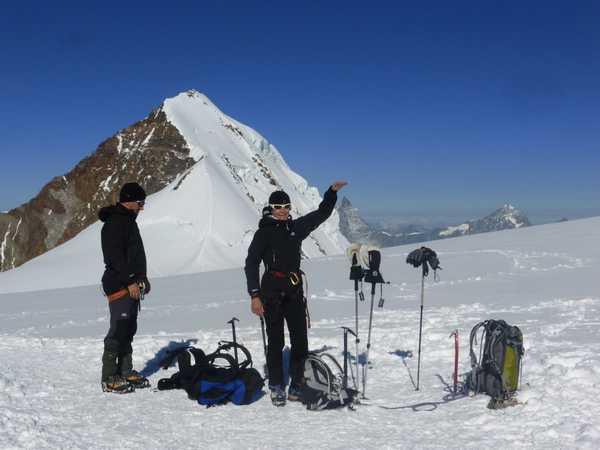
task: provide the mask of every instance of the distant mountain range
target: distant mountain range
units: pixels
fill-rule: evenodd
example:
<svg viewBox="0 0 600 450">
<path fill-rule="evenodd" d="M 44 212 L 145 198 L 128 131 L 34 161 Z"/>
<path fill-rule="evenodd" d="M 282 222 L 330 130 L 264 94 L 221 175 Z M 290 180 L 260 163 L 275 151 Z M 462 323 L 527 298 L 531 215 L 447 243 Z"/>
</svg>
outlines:
<svg viewBox="0 0 600 450">
<path fill-rule="evenodd" d="M 351 242 L 366 243 L 382 247 L 387 247 L 481 233 L 526 227 L 532 225 L 525 214 L 510 204 L 506 204 L 489 215 L 481 219 L 468 221 L 460 224 L 445 227 L 427 228 L 421 225 L 404 225 L 393 230 L 370 225 L 361 217 L 359 212 L 345 196 L 338 207 L 338 213 L 340 217 L 340 232 Z"/>
</svg>

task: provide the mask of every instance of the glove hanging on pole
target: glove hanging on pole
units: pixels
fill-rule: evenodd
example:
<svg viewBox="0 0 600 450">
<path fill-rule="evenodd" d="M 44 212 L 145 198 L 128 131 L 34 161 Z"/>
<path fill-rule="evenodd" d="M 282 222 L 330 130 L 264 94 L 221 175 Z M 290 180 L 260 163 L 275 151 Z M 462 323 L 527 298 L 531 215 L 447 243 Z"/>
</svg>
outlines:
<svg viewBox="0 0 600 450">
<path fill-rule="evenodd" d="M 436 252 L 429 248 L 425 247 L 422 247 L 411 252 L 407 257 L 406 262 L 412 265 L 416 268 L 423 266 L 423 275 L 426 277 L 429 273 L 429 267 L 434 270 L 434 277 L 438 270 L 442 270 L 439 260 L 437 256 Z"/>
<path fill-rule="evenodd" d="M 437 255 L 434 251 L 426 247 L 422 247 L 408 254 L 406 262 L 417 268 L 422 266 L 421 291 L 420 318 L 419 330 L 418 353 L 418 358 L 417 381 L 416 390 L 419 391 L 420 375 L 421 350 L 423 317 L 424 299 L 424 281 L 429 272 L 429 265 L 437 274 L 437 270 L 441 269 Z"/>
<path fill-rule="evenodd" d="M 351 265 L 349 279 L 354 282 L 355 304 L 355 327 L 353 335 L 355 336 L 355 370 L 356 374 L 355 385 L 356 390 L 359 391 L 359 345 L 360 341 L 359 336 L 359 306 L 358 308 L 359 299 L 364 300 L 364 295 L 361 288 L 359 293 L 359 280 L 361 283 L 361 287 L 364 274 L 364 270 L 360 262 L 360 254 L 361 244 L 353 243 L 347 250 L 347 254 L 350 259 Z M 345 334 L 345 339 L 347 338 L 347 334 Z"/>
<path fill-rule="evenodd" d="M 369 361 L 369 355 L 371 344 L 371 336 L 373 315 L 374 299 L 376 291 L 376 284 L 386 284 L 380 272 L 381 256 L 380 252 L 376 247 L 362 246 L 360 250 L 360 255 L 363 263 L 367 266 L 364 277 L 364 281 L 371 284 L 371 298 L 369 319 L 368 334 L 366 350 L 365 366 L 363 372 L 363 388 L 362 397 L 365 398 Z M 383 299 L 382 295 L 378 306 L 383 307 Z"/>
</svg>

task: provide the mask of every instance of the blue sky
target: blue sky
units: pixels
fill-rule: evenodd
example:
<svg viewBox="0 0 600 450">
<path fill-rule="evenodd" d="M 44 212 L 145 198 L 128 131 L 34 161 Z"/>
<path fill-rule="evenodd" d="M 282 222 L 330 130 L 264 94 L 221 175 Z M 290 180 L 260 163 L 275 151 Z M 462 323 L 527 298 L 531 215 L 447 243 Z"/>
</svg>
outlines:
<svg viewBox="0 0 600 450">
<path fill-rule="evenodd" d="M 109 2 L 21 2 L 0 9 L 0 150 L 1 156 L 0 209 L 6 210 L 30 199 L 51 177 L 65 173 L 106 138 L 143 117 L 166 98 L 193 87 L 209 96 L 223 111 L 258 130 L 279 148 L 291 167 L 321 189 L 338 177 L 350 180 L 346 195 L 367 215 L 460 219 L 477 217 L 509 201 L 539 220 L 600 214 L 600 2 L 401 2 L 233 1 L 127 2 L 127 6 Z"/>
</svg>

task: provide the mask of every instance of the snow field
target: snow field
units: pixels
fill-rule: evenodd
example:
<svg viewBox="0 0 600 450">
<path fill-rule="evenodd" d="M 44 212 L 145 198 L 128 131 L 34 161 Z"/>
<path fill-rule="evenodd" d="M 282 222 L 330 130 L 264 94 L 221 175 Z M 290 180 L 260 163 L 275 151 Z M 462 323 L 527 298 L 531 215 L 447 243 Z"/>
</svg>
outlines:
<svg viewBox="0 0 600 450">
<path fill-rule="evenodd" d="M 146 389 L 122 396 L 101 393 L 99 382 L 102 340 L 107 328 L 107 308 L 97 286 L 38 292 L 0 295 L 0 448 L 388 448 L 550 448 L 597 448 L 600 437 L 600 330 L 600 283 L 597 274 L 599 256 L 600 218 L 430 243 L 439 254 L 443 270 L 436 284 L 430 275 L 426 283 L 420 392 L 413 389 L 416 381 L 420 291 L 419 271 L 403 262 L 413 246 L 385 249 L 382 264 L 383 276 L 392 283 L 384 288 L 385 305 L 382 310 L 375 305 L 367 394 L 369 401 L 353 410 L 310 412 L 297 403 L 274 409 L 267 397 L 247 407 L 228 406 L 206 409 L 187 399 L 183 391 L 154 392 Z M 149 374 L 153 385 L 175 369 L 154 371 L 157 354 L 178 343 L 195 340 L 194 345 L 209 351 L 231 334 L 227 319 L 239 317 L 238 340 L 249 348 L 260 371 L 264 362 L 259 323 L 250 313 L 241 269 L 155 279 L 152 292 L 143 305 L 133 351 L 136 368 Z M 526 351 L 519 405 L 502 410 L 487 410 L 488 396 L 453 398 L 447 394 L 453 368 L 454 344 L 448 335 L 457 328 L 461 335 L 460 373 L 468 371 L 468 335 L 473 325 L 487 318 L 501 318 L 522 328 Z M 347 260 L 339 256 L 306 261 L 313 328 L 308 332 L 311 349 L 326 347 L 342 362 L 342 326 L 354 327 L 354 293 Z M 365 285 L 366 302 L 360 304 L 360 336 L 364 350 L 371 290 Z M 354 354 L 354 341 L 348 346 Z"/>
</svg>

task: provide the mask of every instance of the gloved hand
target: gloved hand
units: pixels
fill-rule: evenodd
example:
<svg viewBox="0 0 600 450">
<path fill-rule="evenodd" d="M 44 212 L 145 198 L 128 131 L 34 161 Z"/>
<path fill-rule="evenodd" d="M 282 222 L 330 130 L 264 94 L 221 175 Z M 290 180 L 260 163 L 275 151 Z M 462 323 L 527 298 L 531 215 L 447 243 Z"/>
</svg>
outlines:
<svg viewBox="0 0 600 450">
<path fill-rule="evenodd" d="M 146 295 L 150 293 L 151 289 L 151 285 L 147 277 L 144 277 L 143 281 L 144 287 L 144 295 Z"/>
</svg>

